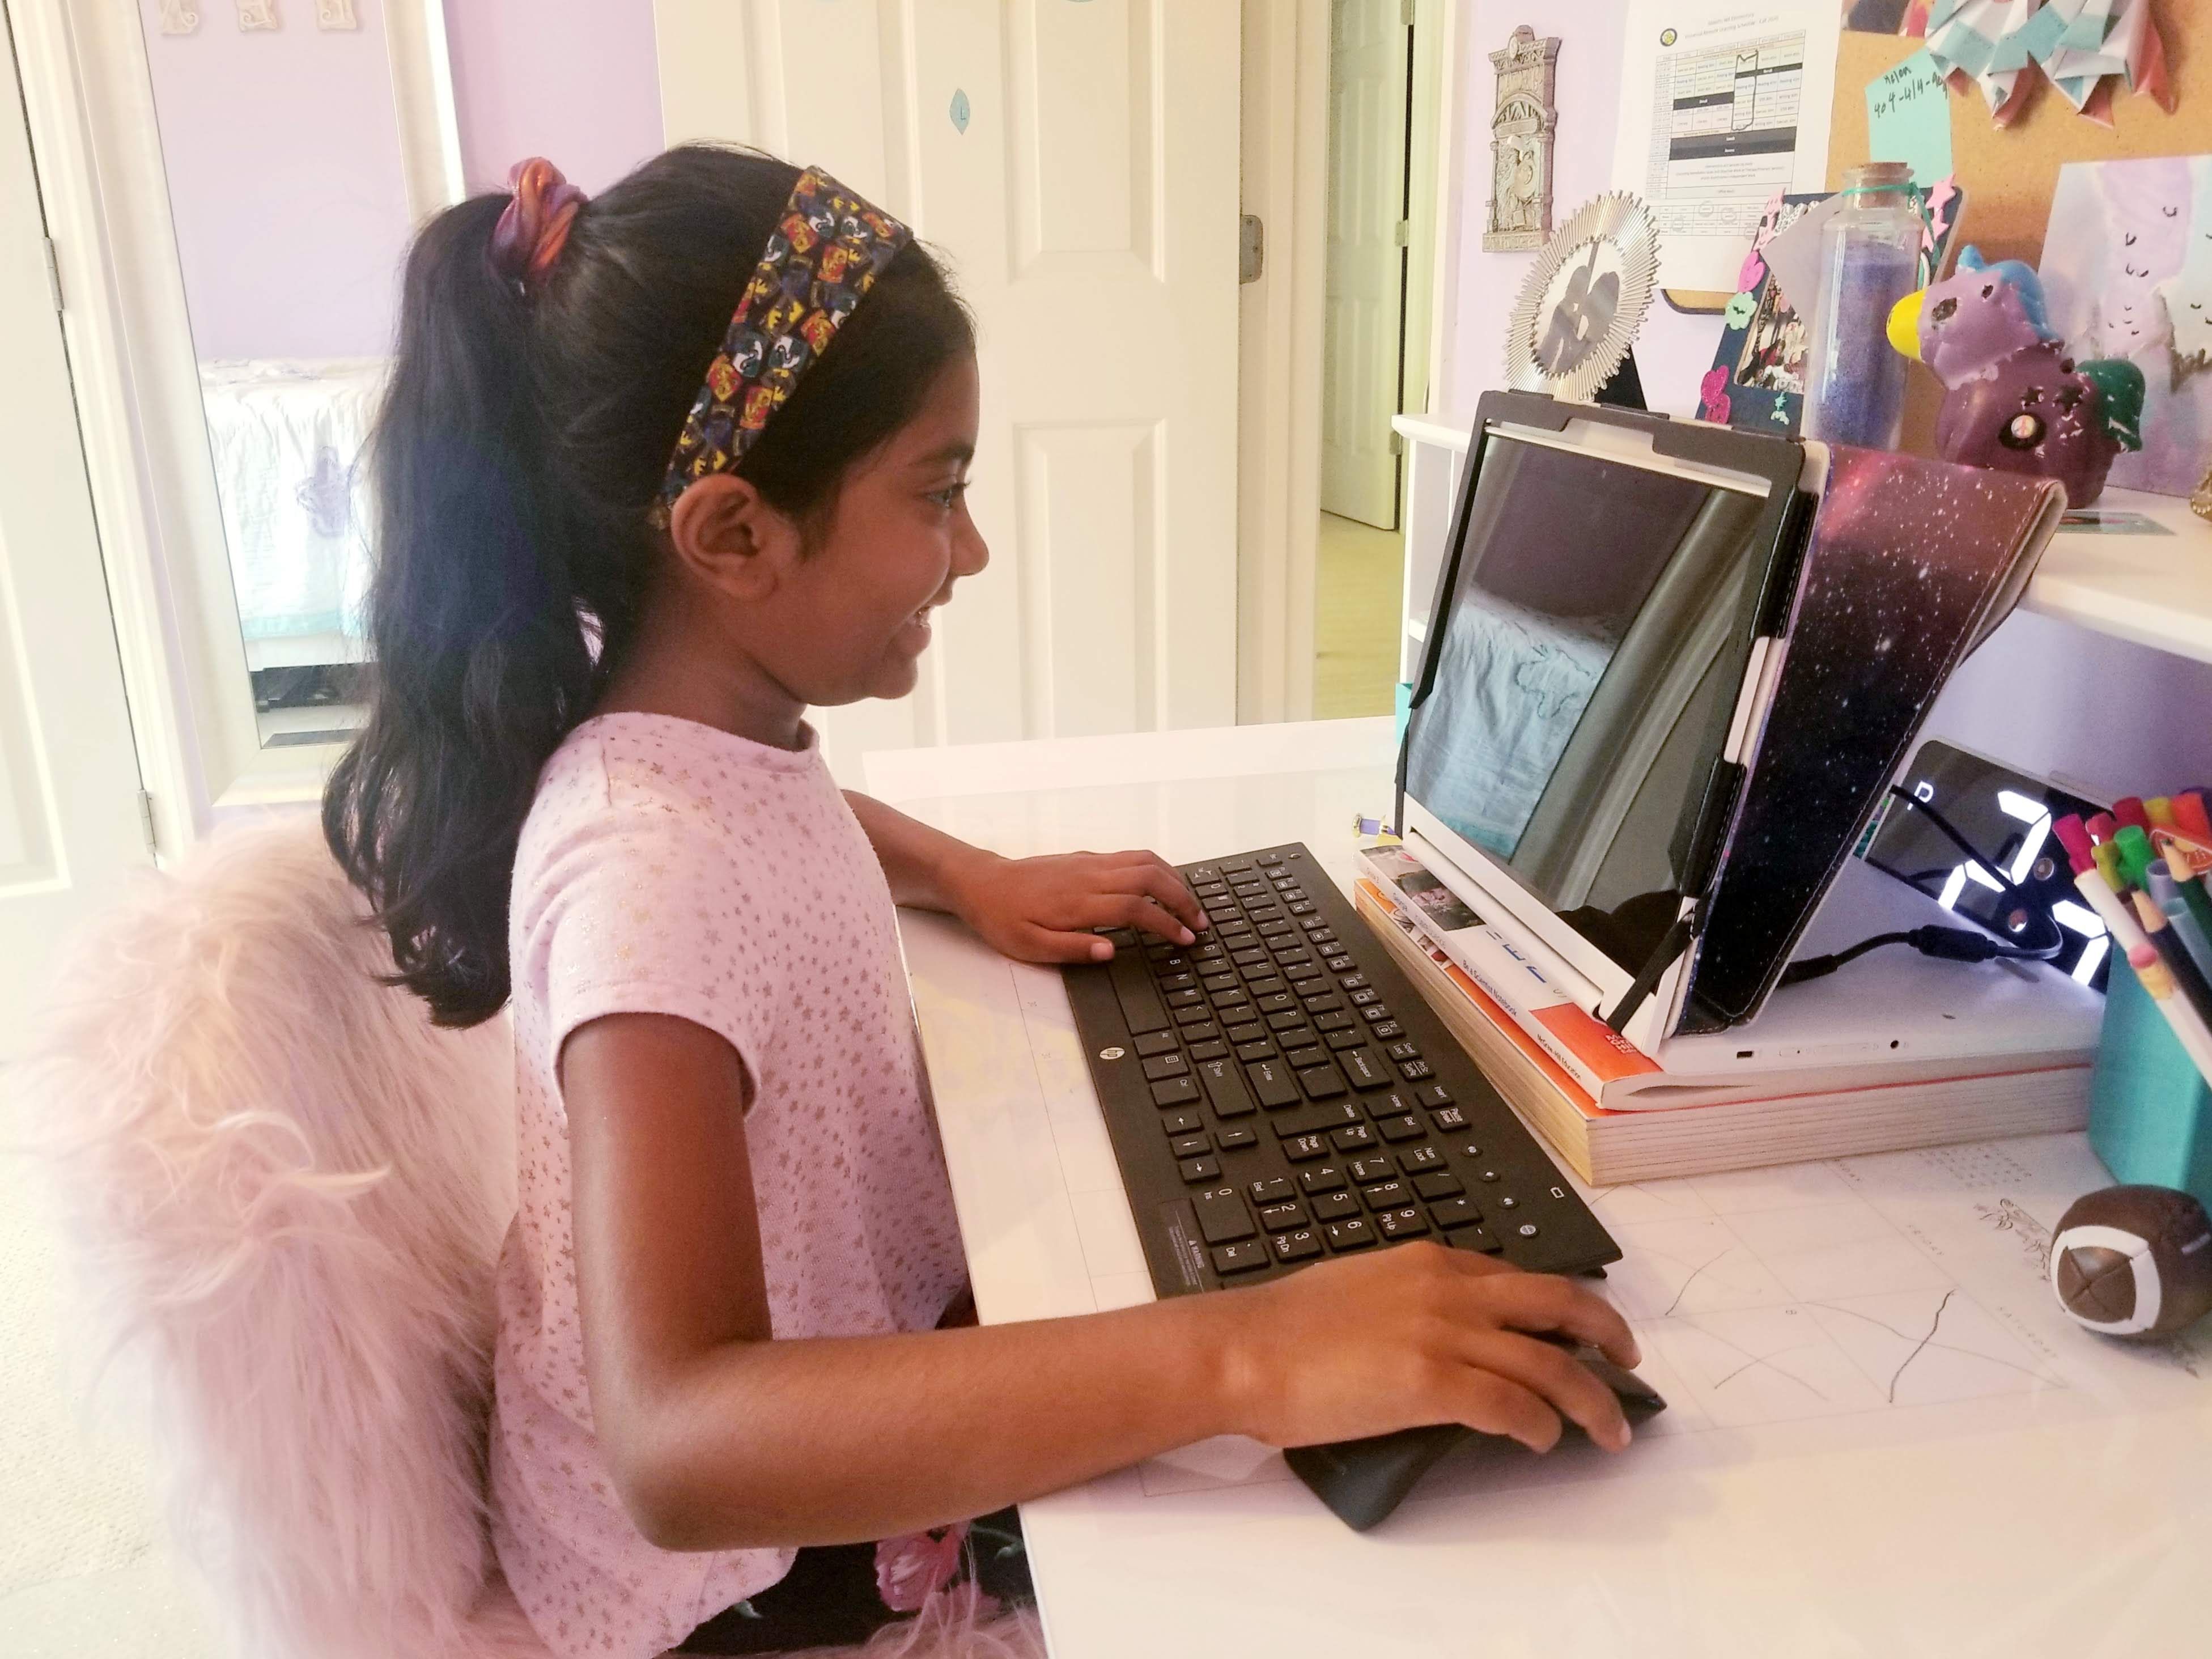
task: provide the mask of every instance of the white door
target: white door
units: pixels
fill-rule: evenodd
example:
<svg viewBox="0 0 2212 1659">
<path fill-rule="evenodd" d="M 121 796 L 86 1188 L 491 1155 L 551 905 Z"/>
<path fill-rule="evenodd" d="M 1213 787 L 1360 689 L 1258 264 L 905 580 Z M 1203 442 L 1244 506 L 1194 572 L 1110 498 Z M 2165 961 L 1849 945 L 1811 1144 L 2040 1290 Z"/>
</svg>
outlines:
<svg viewBox="0 0 2212 1659">
<path fill-rule="evenodd" d="M 0 12 L 0 1058 L 22 1052 L 56 942 L 114 891 L 126 872 L 152 862 L 140 812 L 139 777 L 91 506 L 15 58 Z"/>
<path fill-rule="evenodd" d="M 1333 0 L 1321 501 L 1323 511 L 1388 529 L 1397 528 L 1397 457 L 1392 453 L 1390 420 L 1399 410 L 1407 250 L 1406 188 L 1410 23 L 1402 0 Z"/>
<path fill-rule="evenodd" d="M 948 259 L 978 319 L 984 410 L 969 504 L 993 552 L 989 569 L 960 586 L 913 697 L 818 716 L 833 765 L 852 778 L 869 748 L 1233 724 L 1235 710 L 1239 15 L 1237 0 L 655 0 L 664 112 L 669 140 L 735 139 L 826 170 L 909 222 Z"/>
</svg>

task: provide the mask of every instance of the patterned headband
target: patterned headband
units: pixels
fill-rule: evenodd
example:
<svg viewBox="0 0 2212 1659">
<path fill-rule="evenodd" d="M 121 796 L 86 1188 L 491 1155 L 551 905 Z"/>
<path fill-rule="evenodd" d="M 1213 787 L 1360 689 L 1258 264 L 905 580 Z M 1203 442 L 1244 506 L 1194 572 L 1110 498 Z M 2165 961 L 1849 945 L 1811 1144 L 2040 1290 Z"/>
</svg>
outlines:
<svg viewBox="0 0 2212 1659">
<path fill-rule="evenodd" d="M 514 164 L 507 181 L 512 198 L 493 229 L 489 252 L 494 268 L 526 293 L 550 269 L 563 248 L 574 219 L 586 198 L 581 188 L 568 182 L 558 168 L 543 156 Z"/>
<path fill-rule="evenodd" d="M 665 527 L 674 503 L 693 480 L 735 468 L 796 387 L 800 374 L 827 349 L 841 325 L 912 235 L 906 227 L 819 170 L 803 171 L 738 303 L 724 340 L 685 421 L 652 515 L 654 524 Z"/>
</svg>

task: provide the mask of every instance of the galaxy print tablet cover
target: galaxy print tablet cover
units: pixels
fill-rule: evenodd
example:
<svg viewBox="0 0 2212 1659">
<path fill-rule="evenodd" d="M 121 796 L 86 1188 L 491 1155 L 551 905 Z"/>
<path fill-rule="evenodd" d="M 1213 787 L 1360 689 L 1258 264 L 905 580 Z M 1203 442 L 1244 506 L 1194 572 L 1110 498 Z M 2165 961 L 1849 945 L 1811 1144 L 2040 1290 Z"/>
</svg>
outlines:
<svg viewBox="0 0 2212 1659">
<path fill-rule="evenodd" d="M 2010 612 L 2064 509 L 2063 490 L 2054 483 L 1893 453 L 1832 446 L 1826 487 L 1808 539 L 1781 670 L 1698 949 L 1679 1031 L 1714 1030 L 1749 1018 L 1764 1002 L 1955 666 Z"/>
</svg>

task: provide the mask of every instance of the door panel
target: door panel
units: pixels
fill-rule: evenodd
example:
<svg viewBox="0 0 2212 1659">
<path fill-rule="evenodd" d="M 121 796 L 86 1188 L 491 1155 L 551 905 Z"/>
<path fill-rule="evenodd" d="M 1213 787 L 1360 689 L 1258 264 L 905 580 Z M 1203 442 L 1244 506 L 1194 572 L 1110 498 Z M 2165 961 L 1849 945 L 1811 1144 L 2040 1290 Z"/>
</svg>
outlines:
<svg viewBox="0 0 2212 1659">
<path fill-rule="evenodd" d="M 1232 723 L 1235 718 L 1235 514 L 1239 24 L 1236 0 L 885 0 L 827 8 L 808 0 L 657 0 L 664 105 L 671 141 L 708 136 L 760 144 L 799 164 L 816 163 L 903 217 L 946 258 L 978 321 L 983 420 L 969 501 L 993 559 L 941 617 L 919 690 L 903 702 L 817 712 L 834 765 L 851 776 L 866 748 Z"/>
<path fill-rule="evenodd" d="M 112 893 L 128 872 L 151 864 L 140 816 L 138 774 L 75 411 L 13 51 L 0 13 L 0 1058 L 21 1053 L 57 942 Z"/>
<path fill-rule="evenodd" d="M 1406 249 L 1400 239 L 1405 204 L 1406 131 L 1408 107 L 1407 36 L 1400 0 L 1335 0 L 1333 8 L 1329 198 L 1325 311 L 1322 509 L 1387 529 L 1396 528 L 1397 459 L 1389 447 L 1390 420 L 1399 408 Z"/>
</svg>

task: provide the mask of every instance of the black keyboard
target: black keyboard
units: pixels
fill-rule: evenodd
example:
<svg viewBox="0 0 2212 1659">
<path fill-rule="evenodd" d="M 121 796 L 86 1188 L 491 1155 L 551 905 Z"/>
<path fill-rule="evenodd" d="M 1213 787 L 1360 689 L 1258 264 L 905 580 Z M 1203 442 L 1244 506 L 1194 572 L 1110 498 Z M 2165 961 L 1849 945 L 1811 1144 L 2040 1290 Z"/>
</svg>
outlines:
<svg viewBox="0 0 2212 1659">
<path fill-rule="evenodd" d="M 1116 930 L 1112 963 L 1066 969 L 1071 1002 L 1157 1292 L 1167 1296 L 1266 1280 L 1326 1258 L 1425 1237 L 1544 1273 L 1588 1273 L 1620 1258 L 1617 1246 L 1302 845 L 1292 844 L 1181 868 L 1212 925 L 1187 948 Z"/>
</svg>

